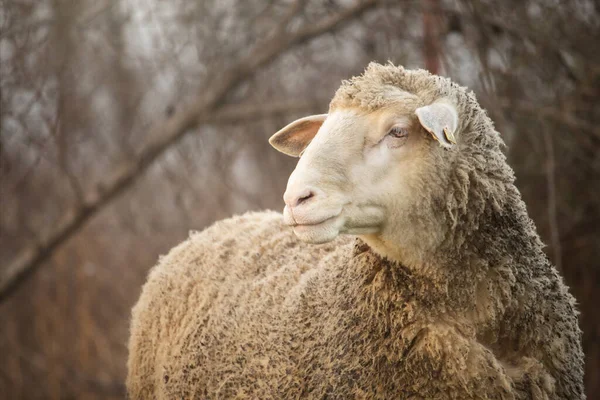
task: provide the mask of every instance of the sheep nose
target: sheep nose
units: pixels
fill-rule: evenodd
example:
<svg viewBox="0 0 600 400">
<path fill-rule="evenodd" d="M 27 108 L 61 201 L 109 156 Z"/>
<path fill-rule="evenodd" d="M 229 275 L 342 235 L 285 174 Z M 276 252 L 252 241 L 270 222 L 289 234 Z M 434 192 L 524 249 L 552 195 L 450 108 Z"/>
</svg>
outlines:
<svg viewBox="0 0 600 400">
<path fill-rule="evenodd" d="M 315 191 L 309 188 L 306 188 L 299 191 L 287 190 L 284 194 L 284 200 L 287 206 L 291 208 L 296 207 L 306 202 L 312 198 L 316 196 Z"/>
</svg>

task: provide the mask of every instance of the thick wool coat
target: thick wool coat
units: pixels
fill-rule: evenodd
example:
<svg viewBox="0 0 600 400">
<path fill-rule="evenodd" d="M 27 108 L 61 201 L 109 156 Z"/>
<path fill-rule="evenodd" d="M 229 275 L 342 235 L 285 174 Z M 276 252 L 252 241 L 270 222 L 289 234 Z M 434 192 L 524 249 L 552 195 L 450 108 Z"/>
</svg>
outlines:
<svg viewBox="0 0 600 400">
<path fill-rule="evenodd" d="M 151 272 L 133 312 L 129 350 L 127 389 L 131 399 L 303 398 L 426 399 L 583 399 L 583 357 L 574 299 L 543 252 L 543 247 L 514 183 L 514 176 L 501 151 L 502 140 L 472 94 L 443 78 L 390 65 L 371 64 L 365 74 L 342 84 L 330 107 L 358 107 L 367 111 L 392 104 L 384 88 L 391 85 L 418 95 L 424 105 L 443 97 L 455 104 L 459 115 L 458 146 L 431 153 L 436 176 L 425 176 L 414 192 L 416 208 L 409 214 L 414 231 L 414 246 L 406 250 L 406 260 L 389 260 L 378 255 L 359 239 L 345 236 L 325 245 L 310 245 L 298 241 L 277 212 L 252 213 L 219 222 L 173 249 Z M 442 238 L 434 244 L 428 237 Z"/>
</svg>

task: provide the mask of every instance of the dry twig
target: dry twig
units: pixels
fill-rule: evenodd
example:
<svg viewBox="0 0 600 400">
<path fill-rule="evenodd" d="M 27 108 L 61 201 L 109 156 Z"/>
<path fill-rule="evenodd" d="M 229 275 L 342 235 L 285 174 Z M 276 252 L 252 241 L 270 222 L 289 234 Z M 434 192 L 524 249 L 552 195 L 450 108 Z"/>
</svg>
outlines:
<svg viewBox="0 0 600 400">
<path fill-rule="evenodd" d="M 202 123 L 208 122 L 221 115 L 221 119 L 230 112 L 230 117 L 244 118 L 244 115 L 263 115 L 282 112 L 281 107 L 276 107 L 241 111 L 241 109 L 224 109 L 219 113 L 228 95 L 265 65 L 269 64 L 285 52 L 323 34 L 332 32 L 376 6 L 379 0 L 361 1 L 333 16 L 324 19 L 294 32 L 288 32 L 284 27 L 292 17 L 286 17 L 275 30 L 274 34 L 255 46 L 255 50 L 250 52 L 248 56 L 238 61 L 234 66 L 220 74 L 220 79 L 216 80 L 192 101 L 178 110 L 168 119 L 154 128 L 150 133 L 148 142 L 135 160 L 121 168 L 102 184 L 95 193 L 86 195 L 80 207 L 67 213 L 56 227 L 46 238 L 42 238 L 34 245 L 24 250 L 8 265 L 4 268 L 0 277 L 0 302 L 6 299 L 14 288 L 45 261 L 64 243 L 76 233 L 95 215 L 136 182 L 157 159 L 175 144 L 188 132 Z M 294 14 L 301 12 L 303 1 L 294 2 L 292 10 Z"/>
</svg>

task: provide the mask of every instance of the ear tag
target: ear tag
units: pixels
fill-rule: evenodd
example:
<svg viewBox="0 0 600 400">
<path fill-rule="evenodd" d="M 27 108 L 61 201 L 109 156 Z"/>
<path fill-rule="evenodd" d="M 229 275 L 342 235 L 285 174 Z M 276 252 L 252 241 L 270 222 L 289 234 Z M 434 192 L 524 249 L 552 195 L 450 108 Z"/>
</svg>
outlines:
<svg viewBox="0 0 600 400">
<path fill-rule="evenodd" d="M 453 133 L 449 130 L 447 126 L 446 125 L 443 129 L 444 135 L 448 141 L 454 144 L 456 144 L 457 143 Z"/>
</svg>

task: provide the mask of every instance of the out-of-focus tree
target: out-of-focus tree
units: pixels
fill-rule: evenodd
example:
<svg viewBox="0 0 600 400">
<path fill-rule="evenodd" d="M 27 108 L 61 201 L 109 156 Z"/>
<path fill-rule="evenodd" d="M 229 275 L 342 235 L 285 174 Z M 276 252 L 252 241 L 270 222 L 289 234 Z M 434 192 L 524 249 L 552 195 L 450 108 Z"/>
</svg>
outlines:
<svg viewBox="0 0 600 400">
<path fill-rule="evenodd" d="M 294 162 L 269 149 L 266 138 L 290 120 L 303 114 L 324 112 L 340 80 L 358 73 L 372 60 L 427 67 L 474 89 L 505 138 L 509 158 L 517 173 L 519 187 L 548 246 L 548 254 L 563 273 L 581 305 L 589 398 L 600 395 L 600 388 L 593 378 L 600 369 L 600 315 L 596 312 L 600 267 L 600 200 L 594 193 L 600 193 L 600 110 L 595 105 L 600 97 L 600 58 L 593 42 L 599 38 L 599 10 L 593 1 L 519 0 L 434 0 L 418 1 L 350 0 L 148 1 L 128 0 L 0 0 L 0 318 L 5 322 L 0 338 L 0 392 L 11 398 L 122 398 L 129 314 L 150 266 L 192 229 L 201 229 L 215 220 L 250 209 L 279 208 L 284 185 Z"/>
</svg>

